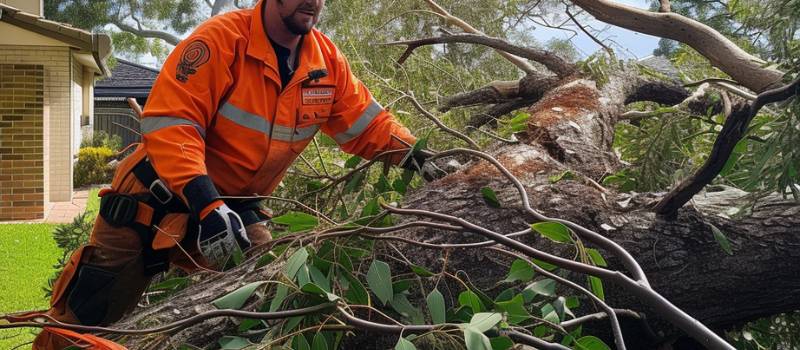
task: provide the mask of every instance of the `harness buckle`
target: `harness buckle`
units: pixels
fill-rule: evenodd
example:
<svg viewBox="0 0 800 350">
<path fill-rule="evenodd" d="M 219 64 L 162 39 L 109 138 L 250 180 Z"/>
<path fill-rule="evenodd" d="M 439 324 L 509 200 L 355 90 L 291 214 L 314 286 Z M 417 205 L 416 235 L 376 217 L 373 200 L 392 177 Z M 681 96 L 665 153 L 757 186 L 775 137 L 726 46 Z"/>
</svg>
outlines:
<svg viewBox="0 0 800 350">
<path fill-rule="evenodd" d="M 173 199 L 173 194 L 160 179 L 157 179 L 151 183 L 149 187 L 150 192 L 156 200 L 165 205 Z"/>
<path fill-rule="evenodd" d="M 132 195 L 122 194 L 114 193 L 116 194 L 108 194 L 102 197 L 99 212 L 100 216 L 113 226 L 118 227 L 128 226 L 134 222 L 138 211 L 138 205 L 139 201 Z"/>
</svg>

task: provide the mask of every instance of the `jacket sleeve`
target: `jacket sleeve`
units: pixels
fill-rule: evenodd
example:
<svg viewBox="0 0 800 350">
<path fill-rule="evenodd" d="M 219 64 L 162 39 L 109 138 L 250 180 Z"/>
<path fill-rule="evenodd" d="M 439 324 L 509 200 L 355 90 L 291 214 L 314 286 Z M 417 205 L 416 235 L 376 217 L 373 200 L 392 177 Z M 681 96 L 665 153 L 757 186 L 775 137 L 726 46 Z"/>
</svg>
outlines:
<svg viewBox="0 0 800 350">
<path fill-rule="evenodd" d="M 383 152 L 391 150 L 407 149 L 416 142 L 416 138 L 373 98 L 366 86 L 357 78 L 353 74 L 346 59 L 337 50 L 337 58 L 336 91 L 330 119 L 323 130 L 337 142 L 343 151 L 360 156 L 367 159 L 371 159 Z M 406 154 L 398 153 L 390 156 L 390 162 L 397 165 Z"/>
<path fill-rule="evenodd" d="M 212 32 L 201 27 L 193 34 L 177 45 L 166 61 L 152 89 L 144 110 L 141 126 L 144 144 L 149 158 L 158 175 L 172 191 L 182 196 L 192 206 L 197 205 L 204 208 L 219 196 L 207 174 L 205 163 L 205 132 L 209 127 L 221 100 L 232 82 L 230 66 L 234 56 L 234 50 L 223 45 L 217 45 L 219 39 L 215 40 Z M 200 198 L 189 198 L 188 192 L 192 192 Z"/>
</svg>

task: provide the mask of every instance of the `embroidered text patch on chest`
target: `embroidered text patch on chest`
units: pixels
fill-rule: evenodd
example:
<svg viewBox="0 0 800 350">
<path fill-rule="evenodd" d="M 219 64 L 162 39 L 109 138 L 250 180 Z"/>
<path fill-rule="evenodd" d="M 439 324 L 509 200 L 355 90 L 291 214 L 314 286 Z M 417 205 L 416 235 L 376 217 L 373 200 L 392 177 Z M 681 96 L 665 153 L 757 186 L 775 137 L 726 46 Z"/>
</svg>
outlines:
<svg viewBox="0 0 800 350">
<path fill-rule="evenodd" d="M 307 88 L 302 88 L 302 101 L 303 105 L 312 105 L 329 104 L 333 103 L 335 88 L 333 87 L 311 87 Z"/>
</svg>

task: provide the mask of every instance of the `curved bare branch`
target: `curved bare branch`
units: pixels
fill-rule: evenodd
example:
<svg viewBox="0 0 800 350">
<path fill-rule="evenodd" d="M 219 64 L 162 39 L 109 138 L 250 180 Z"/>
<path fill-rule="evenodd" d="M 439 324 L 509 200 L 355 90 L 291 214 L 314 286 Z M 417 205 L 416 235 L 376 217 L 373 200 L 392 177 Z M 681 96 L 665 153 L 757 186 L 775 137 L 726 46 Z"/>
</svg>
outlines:
<svg viewBox="0 0 800 350">
<path fill-rule="evenodd" d="M 720 33 L 709 26 L 678 14 L 671 12 L 654 13 L 634 7 L 621 4 L 608 0 L 571 0 L 574 4 L 582 8 L 601 21 L 642 33 L 680 41 L 690 46 L 704 56 L 715 66 L 746 87 L 757 92 L 762 92 L 778 84 L 783 76 L 783 72 L 770 67 L 766 67 L 767 63 L 761 59 L 746 52 Z"/>
<path fill-rule="evenodd" d="M 435 37 L 413 40 L 391 42 L 384 45 L 407 45 L 408 48 L 398 61 L 400 64 L 404 62 L 416 48 L 427 45 L 451 43 L 466 43 L 477 44 L 487 46 L 500 51 L 505 52 L 541 63 L 551 71 L 560 77 L 565 77 L 574 74 L 577 70 L 575 66 L 559 57 L 551 52 L 535 48 L 529 48 L 516 46 L 503 39 L 475 34 L 453 34 Z"/>
</svg>

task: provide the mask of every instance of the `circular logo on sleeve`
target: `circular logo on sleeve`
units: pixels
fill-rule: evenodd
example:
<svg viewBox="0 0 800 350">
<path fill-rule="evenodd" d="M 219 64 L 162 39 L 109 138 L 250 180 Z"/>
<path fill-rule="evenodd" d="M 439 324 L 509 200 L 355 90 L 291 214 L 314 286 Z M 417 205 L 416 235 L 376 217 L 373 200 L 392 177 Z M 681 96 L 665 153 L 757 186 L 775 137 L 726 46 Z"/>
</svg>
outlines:
<svg viewBox="0 0 800 350">
<path fill-rule="evenodd" d="M 210 51 L 207 45 L 202 40 L 194 40 L 184 47 L 181 55 L 180 62 L 178 63 L 176 75 L 177 80 L 184 83 L 188 81 L 189 76 L 195 74 L 198 68 L 209 61 L 210 57 Z"/>
</svg>

